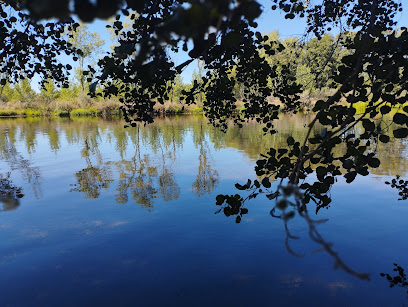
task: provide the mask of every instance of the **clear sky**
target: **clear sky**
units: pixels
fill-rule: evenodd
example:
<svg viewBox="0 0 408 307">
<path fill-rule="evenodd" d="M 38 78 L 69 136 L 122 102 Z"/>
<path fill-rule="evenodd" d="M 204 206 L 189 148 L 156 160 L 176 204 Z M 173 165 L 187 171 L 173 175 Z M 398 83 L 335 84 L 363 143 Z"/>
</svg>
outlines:
<svg viewBox="0 0 408 307">
<path fill-rule="evenodd" d="M 285 13 L 278 10 L 275 11 L 271 9 L 272 1 L 270 0 L 262 0 L 258 1 L 263 5 L 263 13 L 257 20 L 258 26 L 257 31 L 264 33 L 268 33 L 272 31 L 277 30 L 282 38 L 293 36 L 302 36 L 305 32 L 306 24 L 305 19 L 297 18 L 293 20 L 286 20 L 284 17 Z M 87 26 L 89 31 L 98 33 L 105 42 L 104 50 L 109 52 L 112 42 L 106 28 L 107 21 L 97 20 Z M 408 1 L 402 1 L 404 11 L 397 16 L 398 24 L 399 27 L 408 26 Z M 190 82 L 193 71 L 197 68 L 197 63 L 193 62 L 183 71 L 182 76 L 184 82 Z M 181 52 L 171 55 L 176 64 L 181 63 L 188 59 L 187 53 L 181 51 Z M 75 66 L 75 65 L 72 61 L 68 61 L 68 58 L 65 57 L 60 60 L 64 63 L 68 63 Z M 38 89 L 34 83 L 33 88 Z M 33 80 L 36 84 L 39 80 Z"/>
</svg>

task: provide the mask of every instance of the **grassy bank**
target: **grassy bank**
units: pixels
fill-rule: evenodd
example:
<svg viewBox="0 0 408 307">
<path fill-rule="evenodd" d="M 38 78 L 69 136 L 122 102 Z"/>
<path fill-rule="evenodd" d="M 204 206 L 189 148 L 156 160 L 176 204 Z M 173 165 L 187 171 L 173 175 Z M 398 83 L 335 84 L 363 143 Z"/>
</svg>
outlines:
<svg viewBox="0 0 408 307">
<path fill-rule="evenodd" d="M 36 116 L 79 117 L 94 117 L 103 116 L 120 115 L 120 103 L 112 100 L 105 100 L 81 104 L 77 103 L 61 101 L 54 101 L 47 104 L 35 102 L 27 103 L 18 102 L 0 103 L 0 117 L 32 117 Z M 186 107 L 183 103 L 167 102 L 162 105 L 158 103 L 154 108 L 155 112 L 165 114 L 198 114 L 203 112 L 202 108 L 194 104 Z"/>
<path fill-rule="evenodd" d="M 59 100 L 48 103 L 34 101 L 29 103 L 17 102 L 0 103 L 0 117 L 33 117 L 38 116 L 61 117 L 99 117 L 117 115 L 121 114 L 119 102 L 112 100 L 99 100 L 97 101 L 89 99 L 82 102 L 77 101 L 71 102 L 63 101 Z M 203 108 L 195 104 L 190 105 L 186 105 L 182 102 L 169 102 L 162 104 L 157 104 L 153 107 L 155 112 L 161 114 L 199 114 L 203 113 Z M 357 114 L 361 114 L 365 112 L 369 103 L 359 102 L 353 104 Z M 301 109 L 307 111 L 313 108 L 316 99 L 310 99 L 307 102 L 302 104 Z M 239 101 L 236 104 L 238 112 L 245 110 L 243 103 Z M 271 98 L 270 103 L 281 105 L 279 101 Z M 397 112 L 400 107 L 395 105 L 392 109 L 392 113 Z M 347 104 L 345 101 L 340 104 Z"/>
<path fill-rule="evenodd" d="M 68 111 L 64 110 L 59 110 L 51 111 L 47 110 L 21 109 L 10 109 L 0 110 L 0 117 L 30 117 L 42 116 L 73 117 L 95 116 L 112 115 L 120 115 L 120 109 L 110 111 L 105 113 L 100 110 L 93 108 L 79 108 L 77 109 L 73 109 Z"/>
</svg>

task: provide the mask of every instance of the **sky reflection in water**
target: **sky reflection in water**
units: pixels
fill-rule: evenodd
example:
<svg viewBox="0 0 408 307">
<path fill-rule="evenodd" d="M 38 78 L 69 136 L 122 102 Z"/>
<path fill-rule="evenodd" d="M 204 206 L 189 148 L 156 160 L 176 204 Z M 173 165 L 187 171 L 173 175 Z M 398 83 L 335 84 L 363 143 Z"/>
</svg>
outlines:
<svg viewBox="0 0 408 307">
<path fill-rule="evenodd" d="M 221 214 L 214 215 L 216 194 L 238 193 L 233 184 L 255 178 L 253 168 L 258 155 L 272 147 L 284 146 L 287 135 L 302 138 L 307 117 L 287 116 L 276 125 L 280 133 L 271 137 L 263 137 L 261 127 L 250 124 L 242 129 L 232 128 L 225 134 L 211 128 L 201 116 L 158 118 L 155 124 L 137 129 L 123 129 L 123 122 L 94 119 L 71 120 L 23 119 L 5 119 L 0 121 L 0 180 L 2 210 L 0 214 L 0 265 L 1 305 L 71 305 L 75 304 L 168 305 L 306 305 L 401 305 L 408 303 L 405 289 L 391 288 L 379 272 L 392 273 L 394 262 L 406 268 L 408 249 L 406 238 L 408 207 L 405 202 L 397 202 L 397 193 L 383 183 L 393 175 L 405 175 L 408 165 L 406 144 L 394 141 L 379 149 L 383 164 L 368 177 L 358 177 L 355 183 L 338 182 L 332 190 L 333 203 L 328 210 L 322 209 L 317 217 L 330 219 L 318 229 L 347 264 L 356 270 L 371 273 L 371 281 L 361 281 L 339 270 L 333 270 L 333 260 L 325 253 L 312 253 L 319 247 L 308 238 L 307 227 L 299 217 L 290 222 L 291 231 L 301 238 L 291 245 L 295 250 L 307 255 L 303 258 L 294 258 L 284 248 L 284 223 L 268 215 L 272 205 L 266 198 L 259 197 L 248 204 L 249 212 L 239 224 Z"/>
</svg>

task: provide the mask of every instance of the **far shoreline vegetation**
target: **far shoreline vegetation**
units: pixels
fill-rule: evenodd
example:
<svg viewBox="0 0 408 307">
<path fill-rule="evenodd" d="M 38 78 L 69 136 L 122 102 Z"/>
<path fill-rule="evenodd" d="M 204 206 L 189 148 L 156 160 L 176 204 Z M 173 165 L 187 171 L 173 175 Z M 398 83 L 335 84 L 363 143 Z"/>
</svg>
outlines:
<svg viewBox="0 0 408 307">
<path fill-rule="evenodd" d="M 59 89 L 54 85 L 38 93 L 32 90 L 29 81 L 24 80 L 12 88 L 8 84 L 0 90 L 0 118 L 21 117 L 99 117 L 122 116 L 121 103 L 116 99 L 91 98 L 87 93 L 80 91 L 79 86 L 75 92 L 75 85 L 67 89 Z M 176 100 L 165 101 L 162 105 L 158 101 L 153 109 L 156 114 L 204 114 L 203 105 L 201 101 L 205 98 L 200 96 L 195 103 L 187 105 L 185 101 L 180 99 L 182 90 L 178 90 Z M 327 88 L 323 91 L 317 91 L 311 94 L 310 92 L 304 92 L 302 96 L 303 105 L 298 111 L 307 113 L 312 110 L 317 100 L 326 99 L 330 96 L 332 90 Z M 356 114 L 364 113 L 369 103 L 357 102 L 352 105 L 356 110 Z M 238 98 L 236 104 L 236 111 L 241 112 L 244 108 L 244 102 Z M 270 97 L 268 102 L 279 105 L 282 105 L 278 98 Z M 404 106 L 392 106 L 392 114 Z M 345 101 L 340 101 L 339 104 L 346 105 L 350 105 Z M 189 85 L 183 84 L 182 87 L 187 88 Z"/>
<path fill-rule="evenodd" d="M 89 33 L 85 24 L 77 29 L 75 36 L 69 40 L 75 45 L 89 49 L 87 54 L 80 57 L 81 66 L 76 69 L 75 78 L 71 79 L 68 88 L 58 87 L 54 80 L 48 79 L 41 90 L 37 93 L 32 87 L 31 79 L 23 79 L 18 83 L 13 85 L 8 82 L 0 86 L 0 117 L 27 117 L 38 116 L 61 117 L 100 117 L 121 115 L 121 108 L 120 96 L 115 96 L 108 98 L 99 97 L 91 98 L 88 94 L 89 85 L 94 81 L 89 71 L 84 70 L 84 61 L 100 53 L 99 49 L 102 43 L 97 33 Z M 269 41 L 282 45 L 285 49 L 279 54 L 262 54 L 278 73 L 287 68 L 296 83 L 302 86 L 301 103 L 300 111 L 309 112 L 318 100 L 325 100 L 336 92 L 336 85 L 334 79 L 342 59 L 348 52 L 344 46 L 346 41 L 354 37 L 355 33 L 347 32 L 334 36 L 329 33 L 324 35 L 321 39 L 313 38 L 305 41 L 295 36 L 282 39 L 277 31 L 273 31 L 267 36 Z M 157 102 L 153 111 L 158 114 L 202 114 L 206 94 L 200 93 L 195 95 L 195 102 L 191 104 L 186 104 L 184 92 L 190 90 L 196 84 L 203 84 L 203 78 L 205 74 L 202 61 L 197 61 L 198 70 L 194 71 L 190 84 L 183 82 L 181 75 L 177 76 L 173 82 L 168 84 L 168 92 L 163 104 Z M 245 96 L 245 85 L 235 81 L 233 93 L 236 100 L 236 112 L 244 110 Z M 357 114 L 364 113 L 368 104 L 363 102 L 357 102 L 353 104 Z M 268 102 L 283 106 L 279 99 L 274 97 L 269 97 Z M 81 42 L 77 42 L 75 37 L 85 37 L 85 45 Z M 340 100 L 339 104 L 350 105 L 345 99 Z M 104 89 L 98 88 L 95 94 L 102 93 Z M 403 107 L 393 105 L 394 111 Z M 232 75 L 237 74 L 233 68 Z"/>
<path fill-rule="evenodd" d="M 121 104 L 119 101 L 111 99 L 92 99 L 86 96 L 86 104 L 79 99 L 70 101 L 60 100 L 56 100 L 46 103 L 40 99 L 35 99 L 29 102 L 15 101 L 4 102 L 0 99 L 0 118 L 21 117 L 98 117 L 121 116 L 122 113 L 120 108 Z M 153 111 L 157 114 L 205 114 L 202 105 L 196 104 L 187 105 L 184 101 L 166 101 L 164 104 L 156 103 Z M 302 108 L 298 111 L 308 113 L 314 106 L 316 101 L 324 97 L 322 93 L 320 97 L 307 97 Z M 364 113 L 368 104 L 363 102 L 357 102 L 352 105 L 356 110 L 356 114 L 360 114 Z M 241 112 L 244 107 L 243 101 L 236 101 L 237 112 Z M 399 106 L 392 106 L 392 115 L 404 106 L 403 105 Z M 280 101 L 272 97 L 269 101 L 275 104 L 281 105 Z M 348 105 L 345 100 L 339 104 Z"/>
</svg>

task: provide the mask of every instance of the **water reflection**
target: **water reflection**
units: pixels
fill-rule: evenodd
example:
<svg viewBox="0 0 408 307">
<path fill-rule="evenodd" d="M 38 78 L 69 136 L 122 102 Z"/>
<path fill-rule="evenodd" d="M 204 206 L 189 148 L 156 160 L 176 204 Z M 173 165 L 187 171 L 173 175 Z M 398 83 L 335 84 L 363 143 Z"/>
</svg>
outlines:
<svg viewBox="0 0 408 307">
<path fill-rule="evenodd" d="M 18 132 L 20 132 L 20 137 L 24 138 L 27 152 L 30 153 L 35 150 L 35 138 L 36 134 L 35 129 L 26 129 L 13 125 L 11 127 L 7 126 L 2 126 L 2 133 L 0 133 L 0 160 L 6 163 L 12 171 L 18 171 L 26 181 L 32 188 L 34 195 L 37 199 L 42 196 L 42 192 L 40 182 L 40 169 L 31 165 L 30 159 L 25 158 L 16 148 L 17 138 Z"/>
<path fill-rule="evenodd" d="M 9 211 L 17 209 L 20 205 L 20 199 L 25 196 L 22 192 L 22 187 L 18 187 L 13 184 L 10 179 L 10 172 L 5 176 L 0 173 L 0 202 L 1 204 L 0 211 Z"/>
<path fill-rule="evenodd" d="M 328 257 L 320 253 L 295 261 L 282 249 L 286 231 L 287 239 L 296 253 L 312 251 L 326 244 L 331 249 L 330 242 L 324 241 L 313 225 L 336 246 L 345 260 L 338 259 L 337 266 L 349 265 L 373 272 L 396 260 L 395 243 L 404 239 L 399 235 L 405 214 L 390 217 L 389 200 L 380 192 L 371 203 L 365 202 L 374 192 L 375 180 L 362 179 L 369 183 L 362 188 L 358 184 L 345 188 L 355 194 L 343 196 L 331 210 L 319 212 L 319 219 L 331 217 L 328 224 L 312 216 L 294 217 L 286 230 L 267 215 L 274 203 L 257 199 L 257 203 L 242 209 L 232 198 L 223 213 L 242 221 L 238 228 L 231 220 L 210 214 L 216 209 L 213 201 L 218 193 L 235 193 L 234 182 L 246 179 L 260 153 L 272 148 L 284 147 L 288 136 L 303 137 L 307 117 L 284 115 L 282 121 L 276 123 L 278 134 L 266 138 L 257 124 L 249 124 L 243 129 L 232 127 L 225 134 L 209 126 L 204 118 L 188 116 L 157 119 L 153 125 L 126 130 L 120 120 L 83 119 L 79 120 L 7 119 L 0 121 L 0 147 L 1 165 L 0 198 L 4 211 L 19 208 L 23 191 L 25 195 L 22 209 L 9 214 L 0 214 L 5 222 L 0 227 L 3 238 L 3 272 L 3 285 L 16 276 L 26 276 L 24 288 L 31 289 L 44 275 L 44 284 L 32 293 L 30 298 L 38 294 L 39 288 L 48 290 L 57 301 L 60 289 L 69 289 L 71 293 L 87 292 L 104 299 L 116 291 L 88 289 L 89 280 L 106 280 L 107 285 L 117 284 L 126 287 L 131 278 L 139 278 L 131 290 L 123 292 L 122 298 L 137 295 L 147 302 L 142 296 L 146 289 L 156 293 L 159 287 L 174 293 L 191 285 L 192 297 L 197 297 L 196 288 L 221 298 L 217 290 L 232 285 L 227 291 L 242 291 L 247 306 L 259 293 L 264 303 L 271 296 L 285 299 L 295 305 L 315 294 L 339 293 L 332 301 L 343 297 L 345 288 L 357 298 L 362 287 L 371 288 L 337 272 L 331 272 Z M 408 166 L 405 142 L 394 140 L 377 151 L 383 163 L 370 173 L 377 174 L 378 186 L 383 186 L 383 175 L 404 175 Z M 385 278 L 377 283 L 374 278 L 370 284 L 380 285 L 371 292 L 378 294 L 378 287 L 389 288 Z M 198 280 L 213 286 L 203 287 L 190 283 Z M 37 274 L 26 271 L 36 266 L 44 270 Z M 39 203 L 29 195 L 32 188 L 34 196 L 43 197 Z M 201 195 L 197 203 L 202 205 L 192 206 L 190 201 Z M 309 218 L 314 220 L 309 228 L 302 222 Z M 397 230 L 384 226 L 390 220 Z M 251 288 L 245 293 L 244 282 Z M 399 243 L 400 250 L 405 251 L 406 247 Z M 16 257 L 8 263 L 5 257 Z M 360 295 L 366 300 L 366 291 Z M 292 240 L 298 235 L 302 240 Z M 124 261 L 126 266 L 118 267 Z M 66 284 L 55 282 L 63 280 Z"/>
<path fill-rule="evenodd" d="M 194 193 L 199 197 L 206 193 L 210 193 L 217 186 L 219 179 L 219 175 L 216 169 L 214 169 L 213 164 L 212 158 L 209 146 L 207 141 L 205 138 L 205 134 L 203 128 L 203 123 L 201 123 L 199 134 L 195 134 L 194 142 L 199 148 L 200 153 L 198 157 L 199 163 L 196 180 L 194 182 L 192 186 Z"/>
<path fill-rule="evenodd" d="M 408 289 L 408 282 L 406 274 L 404 268 L 399 265 L 396 263 L 394 263 L 394 267 L 393 272 L 395 272 L 390 274 L 388 273 L 380 273 L 381 276 L 386 278 L 389 283 L 389 287 L 392 288 L 396 286 L 401 288 Z M 407 295 L 407 301 L 408 299 L 408 290 L 406 291 Z"/>
<path fill-rule="evenodd" d="M 93 199 L 98 198 L 102 189 L 108 190 L 110 182 L 112 182 L 112 174 L 109 169 L 109 168 L 103 165 L 103 159 L 101 154 L 98 148 L 98 143 L 96 137 L 86 137 L 84 141 L 84 145 L 81 151 L 81 157 L 85 159 L 87 167 L 75 173 L 77 183 L 73 184 L 73 188 L 69 191 L 83 192 L 86 198 Z M 96 158 L 96 166 L 93 165 L 91 159 L 91 155 L 94 155 Z"/>
<path fill-rule="evenodd" d="M 12 171 L 19 171 L 32 188 L 36 198 L 42 197 L 40 169 L 31 165 L 29 156 L 36 152 L 40 138 L 46 138 L 46 145 L 42 139 L 41 148 L 45 146 L 57 155 L 61 150 L 62 143 L 81 146 L 81 157 L 86 166 L 73 172 L 76 182 L 72 183 L 70 191 L 83 193 L 86 198 L 93 199 L 99 198 L 105 191 L 114 190 L 116 202 L 123 205 L 131 199 L 147 209 L 152 207 L 155 199 L 160 198 L 166 201 L 177 200 L 180 194 L 180 187 L 173 169 L 183 148 L 183 144 L 188 134 L 192 133 L 194 145 L 198 151 L 195 155 L 197 163 L 196 176 L 191 185 L 192 192 L 199 197 L 212 192 L 219 184 L 219 175 L 212 157 L 214 150 L 230 147 L 238 149 L 253 161 L 259 158 L 259 154 L 273 148 L 285 147 L 287 137 L 291 135 L 296 139 L 302 139 L 307 131 L 303 128 L 309 121 L 308 115 L 282 115 L 282 119 L 275 124 L 278 133 L 268 137 L 263 136 L 262 127 L 255 123 L 249 123 L 243 130 L 233 126 L 225 133 L 215 129 L 201 116 L 164 117 L 156 119 L 155 124 L 129 129 L 123 128 L 123 123 L 119 120 L 103 121 L 99 119 L 58 120 L 36 119 L 5 119 L 1 120 L 0 149 L 0 159 L 8 164 Z M 388 144 L 379 143 L 377 151 L 382 164 L 378 167 L 369 171 L 378 177 L 386 175 L 391 176 L 404 175 L 408 167 L 406 143 L 392 138 Z M 101 151 L 100 146 L 109 146 L 109 151 L 117 153 L 119 159 L 112 160 L 109 152 Z M 335 150 L 344 151 L 341 143 Z M 352 133 L 359 133 L 357 127 Z"/>
</svg>

